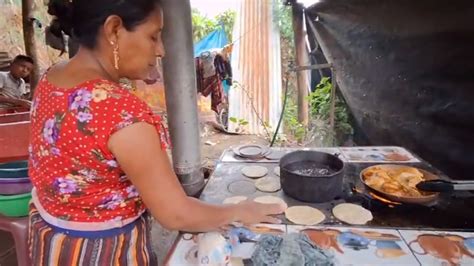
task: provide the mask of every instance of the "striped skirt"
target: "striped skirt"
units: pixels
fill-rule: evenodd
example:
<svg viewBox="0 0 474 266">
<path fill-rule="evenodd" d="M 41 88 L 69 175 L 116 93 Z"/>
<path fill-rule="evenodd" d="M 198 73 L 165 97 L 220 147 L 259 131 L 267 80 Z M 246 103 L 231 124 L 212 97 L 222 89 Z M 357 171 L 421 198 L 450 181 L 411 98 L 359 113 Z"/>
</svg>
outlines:
<svg viewBox="0 0 474 266">
<path fill-rule="evenodd" d="M 29 242 L 32 265 L 58 265 L 62 266 L 79 265 L 97 265 L 101 266 L 106 265 L 114 266 L 123 265 L 157 265 L 156 257 L 151 248 L 150 223 L 145 215 L 129 226 L 127 230 L 111 236 L 105 237 L 80 237 L 68 235 L 57 230 L 43 220 L 32 204 L 30 207 Z"/>
</svg>

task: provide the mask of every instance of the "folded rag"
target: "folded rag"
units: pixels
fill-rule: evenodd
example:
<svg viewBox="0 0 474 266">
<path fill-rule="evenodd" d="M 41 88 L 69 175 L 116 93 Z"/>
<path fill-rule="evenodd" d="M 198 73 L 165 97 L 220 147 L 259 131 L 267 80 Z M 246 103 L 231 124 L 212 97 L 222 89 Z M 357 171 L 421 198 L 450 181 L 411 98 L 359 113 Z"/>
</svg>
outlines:
<svg viewBox="0 0 474 266">
<path fill-rule="evenodd" d="M 251 258 L 253 265 L 260 266 L 260 265 L 271 266 L 277 265 L 300 266 L 331 266 L 335 265 L 335 260 L 333 254 L 316 246 L 305 234 L 299 233 L 292 233 L 281 236 L 269 235 L 263 235 L 258 242 L 255 250 Z"/>
</svg>

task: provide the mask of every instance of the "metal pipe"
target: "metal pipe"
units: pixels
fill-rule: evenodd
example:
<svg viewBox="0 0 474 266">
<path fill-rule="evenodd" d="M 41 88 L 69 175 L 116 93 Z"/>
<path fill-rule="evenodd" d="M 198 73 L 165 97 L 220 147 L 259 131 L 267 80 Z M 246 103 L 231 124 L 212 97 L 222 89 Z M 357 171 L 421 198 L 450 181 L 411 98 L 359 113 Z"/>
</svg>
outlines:
<svg viewBox="0 0 474 266">
<path fill-rule="evenodd" d="M 315 65 L 301 66 L 297 66 L 290 69 L 290 71 L 299 72 L 297 71 L 313 70 L 317 70 L 329 68 L 332 68 L 332 64 L 313 64 Z"/>
<path fill-rule="evenodd" d="M 193 48 L 191 9 L 189 0 L 163 0 L 162 3 L 164 18 L 164 25 L 163 39 L 166 55 L 163 60 L 163 66 L 167 110 L 169 127 L 172 144 L 172 151 L 173 165 L 176 173 L 184 189 L 188 195 L 193 196 L 197 195 L 204 186 L 204 179 L 202 171 L 202 165 L 200 147 L 200 140 L 197 101 L 196 77 Z"/>
</svg>

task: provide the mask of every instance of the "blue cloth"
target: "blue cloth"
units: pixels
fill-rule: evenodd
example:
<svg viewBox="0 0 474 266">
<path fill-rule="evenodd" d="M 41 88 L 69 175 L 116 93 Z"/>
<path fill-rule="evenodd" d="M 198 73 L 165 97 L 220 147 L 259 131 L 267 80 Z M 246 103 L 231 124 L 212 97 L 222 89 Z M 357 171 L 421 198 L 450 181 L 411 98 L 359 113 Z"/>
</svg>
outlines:
<svg viewBox="0 0 474 266">
<path fill-rule="evenodd" d="M 231 87 L 225 79 L 223 82 L 222 80 L 223 85 L 223 89 L 225 94 L 228 95 L 229 91 Z"/>
<path fill-rule="evenodd" d="M 200 56 L 202 52 L 208 51 L 211 49 L 221 48 L 225 47 L 228 43 L 228 40 L 225 32 L 223 27 L 221 27 L 221 28 L 212 32 L 207 36 L 203 39 L 194 45 L 194 57 L 198 57 Z"/>
<path fill-rule="evenodd" d="M 292 266 L 335 266 L 335 259 L 333 254 L 316 246 L 305 234 L 297 233 L 290 233 L 282 236 L 270 235 L 263 235 L 259 240 L 256 248 L 251 258 L 253 265 L 260 266 L 277 266 L 281 265 Z"/>
</svg>

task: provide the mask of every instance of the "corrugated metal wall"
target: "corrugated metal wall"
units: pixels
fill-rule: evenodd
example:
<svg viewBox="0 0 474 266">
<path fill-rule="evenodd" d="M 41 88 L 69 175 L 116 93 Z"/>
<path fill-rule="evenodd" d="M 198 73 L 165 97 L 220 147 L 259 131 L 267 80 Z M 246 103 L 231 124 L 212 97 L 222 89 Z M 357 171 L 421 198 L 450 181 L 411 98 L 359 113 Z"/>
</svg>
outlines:
<svg viewBox="0 0 474 266">
<path fill-rule="evenodd" d="M 245 129 L 249 134 L 265 134 L 261 119 L 273 128 L 276 127 L 281 110 L 282 101 L 281 54 L 279 28 L 274 24 L 273 14 L 274 6 L 277 0 L 241 0 L 233 33 L 234 47 L 232 57 L 232 66 L 234 74 L 234 79 L 242 86 L 234 86 L 229 92 L 229 116 L 247 120 L 249 124 Z M 230 130 L 234 130 L 236 125 L 229 121 Z"/>
</svg>

